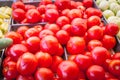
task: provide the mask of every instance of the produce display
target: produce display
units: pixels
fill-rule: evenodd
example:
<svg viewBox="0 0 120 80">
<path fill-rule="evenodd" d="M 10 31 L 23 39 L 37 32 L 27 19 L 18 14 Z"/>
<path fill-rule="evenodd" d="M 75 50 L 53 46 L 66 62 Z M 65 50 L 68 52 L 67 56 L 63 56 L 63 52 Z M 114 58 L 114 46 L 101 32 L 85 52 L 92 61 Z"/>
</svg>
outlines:
<svg viewBox="0 0 120 80">
<path fill-rule="evenodd" d="M 83 0 L 79 1 L 65 0 L 55 0 L 53 3 L 52 0 L 41 0 L 38 6 L 28 4 L 24 4 L 24 3 L 19 1 L 12 4 L 12 19 L 17 23 L 22 25 L 11 25 L 10 31 L 5 34 L 5 38 L 10 39 L 7 44 L 10 45 L 6 49 L 4 53 L 4 58 L 2 64 L 2 75 L 5 80 L 120 80 L 120 52 L 114 51 L 113 50 L 117 43 L 115 36 L 119 31 L 119 27 L 116 23 L 111 23 L 105 24 L 102 19 L 102 11 L 98 9 L 93 6 L 94 4 L 93 0 Z M 43 24 L 35 24 L 41 22 L 47 22 Z M 28 23 L 30 25 L 25 25 L 24 23 Z M 5 47 L 7 46 L 2 45 Z"/>
<path fill-rule="evenodd" d="M 96 2 L 98 6 L 98 8 L 100 8 L 103 12 L 103 14 L 106 19 L 108 23 L 114 23 L 118 25 L 120 29 L 120 0 L 96 0 Z M 120 30 L 118 34 L 117 35 L 119 39 L 120 37 Z"/>
</svg>

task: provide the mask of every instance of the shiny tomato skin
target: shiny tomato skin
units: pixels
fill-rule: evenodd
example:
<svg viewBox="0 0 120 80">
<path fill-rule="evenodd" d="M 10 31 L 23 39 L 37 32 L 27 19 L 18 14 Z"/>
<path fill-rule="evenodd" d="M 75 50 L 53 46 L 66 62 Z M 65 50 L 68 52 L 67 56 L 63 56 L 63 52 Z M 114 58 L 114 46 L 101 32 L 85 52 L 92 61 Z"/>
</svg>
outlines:
<svg viewBox="0 0 120 80">
<path fill-rule="evenodd" d="M 65 45 L 66 45 L 68 41 L 70 38 L 69 34 L 65 31 L 63 30 L 59 30 L 56 34 L 56 38 L 57 38 L 60 44 Z"/>
<path fill-rule="evenodd" d="M 78 7 L 77 6 L 75 1 L 70 1 L 71 3 L 70 9 L 74 9 Z"/>
<path fill-rule="evenodd" d="M 68 34 L 71 35 L 72 35 L 71 30 L 71 26 L 73 25 L 69 24 L 64 25 L 61 29 L 67 31 Z"/>
<path fill-rule="evenodd" d="M 87 35 L 90 40 L 94 39 L 99 40 L 103 37 L 103 29 L 101 27 L 97 26 L 92 26 L 94 27 L 89 28 L 87 32 Z"/>
<path fill-rule="evenodd" d="M 54 55 L 57 54 L 58 49 L 59 47 L 59 43 L 56 37 L 49 35 L 41 39 L 40 46 L 41 51 L 49 53 L 50 55 Z"/>
<path fill-rule="evenodd" d="M 52 4 L 52 0 L 42 0 L 40 3 L 40 5 L 45 5 Z"/>
<path fill-rule="evenodd" d="M 25 6 L 25 10 L 27 11 L 31 9 L 35 9 L 37 8 L 33 5 L 27 4 Z"/>
<path fill-rule="evenodd" d="M 38 62 L 38 66 L 41 67 L 50 67 L 52 63 L 53 62 L 52 57 L 51 55 L 45 52 L 37 52 L 35 55 Z"/>
<path fill-rule="evenodd" d="M 96 47 L 101 46 L 102 48 L 103 45 L 101 41 L 97 40 L 90 40 L 88 43 L 87 47 L 89 51 L 90 51 Z"/>
<path fill-rule="evenodd" d="M 45 9 L 47 10 L 48 9 L 54 9 L 58 10 L 56 5 L 54 4 L 47 4 Z"/>
<path fill-rule="evenodd" d="M 112 73 L 114 75 L 119 77 L 120 75 L 120 60 L 112 60 L 110 63 L 108 68 L 109 68 L 110 73 Z"/>
<path fill-rule="evenodd" d="M 86 74 L 89 80 L 105 80 L 105 72 L 103 68 L 104 67 L 102 67 L 98 65 L 93 65 L 91 66 L 90 66 L 86 72 Z"/>
<path fill-rule="evenodd" d="M 56 21 L 56 23 L 60 28 L 65 25 L 70 23 L 70 21 L 68 17 L 64 16 L 62 16 L 58 17 L 58 19 Z"/>
<path fill-rule="evenodd" d="M 26 40 L 26 45 L 28 49 L 29 52 L 34 53 L 40 50 L 40 41 L 39 37 L 33 36 L 29 38 Z"/>
<path fill-rule="evenodd" d="M 36 55 L 34 55 L 31 53 L 27 52 L 25 53 L 18 59 L 17 64 L 17 71 L 22 75 L 30 75 L 34 73 L 37 68 L 38 64 L 38 62 L 35 56 Z M 23 66 L 23 64 L 24 64 L 24 65 Z"/>
<path fill-rule="evenodd" d="M 76 57 L 74 58 L 74 62 L 78 65 L 80 70 L 86 71 L 88 68 L 89 67 L 93 64 L 92 58 L 88 56 L 80 54 L 76 55 Z M 87 64 L 86 65 L 86 63 L 87 63 Z"/>
<path fill-rule="evenodd" d="M 94 6 L 93 5 L 93 0 L 83 0 L 83 4 L 86 8 Z"/>
<path fill-rule="evenodd" d="M 12 61 L 8 61 L 10 62 L 7 62 L 4 66 L 2 70 L 2 72 L 4 76 L 4 77 L 12 79 L 15 79 L 17 77 L 18 73 L 16 66 L 16 62 Z"/>
<path fill-rule="evenodd" d="M 19 1 L 16 2 L 12 4 L 12 9 L 14 10 L 18 8 L 25 10 L 25 6 L 23 2 Z"/>
<path fill-rule="evenodd" d="M 38 68 L 36 72 L 35 73 L 35 80 L 54 80 L 54 77 L 53 79 L 54 75 L 53 73 L 50 69 L 46 68 Z"/>
<path fill-rule="evenodd" d="M 25 14 L 26 12 L 22 9 L 18 9 L 20 8 L 13 10 L 12 14 L 12 18 L 17 22 L 20 22 L 24 20 L 25 18 Z M 21 17 L 21 15 L 22 15 L 22 16 Z"/>
<path fill-rule="evenodd" d="M 30 75 L 28 76 L 18 75 L 17 79 L 15 80 L 34 80 L 34 77 Z"/>
<path fill-rule="evenodd" d="M 17 29 L 16 33 L 17 32 L 22 35 L 24 35 L 27 30 L 29 29 L 28 26 L 21 26 Z"/>
<path fill-rule="evenodd" d="M 20 56 L 26 52 L 28 52 L 28 51 L 27 47 L 22 44 L 14 44 L 14 45 L 10 47 L 8 57 L 9 55 L 12 59 L 13 58 L 14 61 L 17 61 Z"/>
<path fill-rule="evenodd" d="M 43 29 L 43 26 L 41 25 L 36 25 L 32 27 L 36 28 L 40 33 Z"/>
<path fill-rule="evenodd" d="M 120 60 L 120 53 L 118 52 L 114 54 L 113 53 L 112 59 L 116 59 Z"/>
<path fill-rule="evenodd" d="M 107 49 L 103 47 L 96 47 L 91 51 L 92 55 L 92 58 L 94 63 L 100 65 L 102 65 L 105 61 L 107 58 L 107 54 L 109 53 Z"/>
<path fill-rule="evenodd" d="M 69 55 L 68 60 L 74 61 L 74 60 L 76 56 L 77 55 Z"/>
<path fill-rule="evenodd" d="M 79 54 L 84 52 L 86 45 L 85 40 L 81 37 L 73 36 L 75 37 L 71 37 L 67 44 L 67 50 L 69 54 Z"/>
<path fill-rule="evenodd" d="M 9 61 L 13 61 L 13 58 L 9 57 L 11 56 L 6 56 L 3 61 L 2 66 L 4 67 Z"/>
<path fill-rule="evenodd" d="M 31 23 L 36 23 L 40 21 L 41 19 L 41 15 L 38 11 L 37 9 L 31 9 L 27 11 L 26 16 L 28 22 Z"/>
<path fill-rule="evenodd" d="M 40 14 L 44 14 L 45 12 L 45 10 L 46 6 L 44 5 L 40 5 L 37 7 L 37 11 L 38 10 Z"/>
<path fill-rule="evenodd" d="M 55 9 L 49 9 L 45 11 L 45 17 L 48 22 L 52 23 L 56 21 L 59 16 L 59 14 L 57 10 Z"/>
<path fill-rule="evenodd" d="M 62 9 L 61 16 L 67 16 L 70 10 L 71 9 L 64 9 L 63 11 Z"/>
<path fill-rule="evenodd" d="M 64 52 L 64 51 L 63 47 L 64 48 L 59 42 L 59 45 L 57 53 L 54 55 L 59 56 L 63 56 Z"/>
<path fill-rule="evenodd" d="M 84 36 L 87 29 L 87 24 L 86 20 L 85 20 L 81 18 L 76 18 L 72 20 L 71 24 L 72 26 L 71 27 L 71 31 L 73 35 L 78 36 Z"/>
<path fill-rule="evenodd" d="M 102 42 L 103 46 L 108 49 L 110 49 L 114 48 L 114 47 L 116 44 L 116 40 L 114 36 L 106 35 L 104 35 L 101 42 Z"/>
<path fill-rule="evenodd" d="M 58 67 L 57 72 L 58 75 L 61 80 L 77 80 L 79 76 L 79 69 L 77 65 L 72 61 L 64 61 L 60 63 Z M 65 74 L 66 74 L 66 75 L 65 76 Z"/>
<path fill-rule="evenodd" d="M 53 61 L 50 68 L 52 71 L 56 73 L 57 71 L 57 69 L 59 65 L 63 60 L 60 56 L 53 56 L 52 59 Z"/>
<path fill-rule="evenodd" d="M 13 44 L 17 44 L 22 42 L 21 41 L 23 40 L 22 34 L 21 36 L 19 33 L 12 31 L 10 32 L 8 32 L 5 36 L 5 37 L 10 38 L 13 40 Z"/>
</svg>

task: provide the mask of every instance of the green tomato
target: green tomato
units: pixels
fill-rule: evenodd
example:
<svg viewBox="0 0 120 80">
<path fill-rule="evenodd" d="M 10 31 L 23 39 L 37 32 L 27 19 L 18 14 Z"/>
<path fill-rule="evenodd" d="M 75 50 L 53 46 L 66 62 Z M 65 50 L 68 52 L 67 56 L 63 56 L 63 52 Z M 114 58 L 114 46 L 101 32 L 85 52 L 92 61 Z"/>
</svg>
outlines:
<svg viewBox="0 0 120 80">
<path fill-rule="evenodd" d="M 111 3 L 110 6 L 110 10 L 111 10 L 116 14 L 118 10 L 119 12 L 120 9 L 120 5 L 117 3 Z"/>
<path fill-rule="evenodd" d="M 98 7 L 103 11 L 108 9 L 109 8 L 109 4 L 108 1 L 104 0 L 102 1 L 101 1 Z"/>
<path fill-rule="evenodd" d="M 110 10 L 105 10 L 103 13 L 104 17 L 107 19 L 111 16 L 115 16 L 113 12 Z"/>
</svg>

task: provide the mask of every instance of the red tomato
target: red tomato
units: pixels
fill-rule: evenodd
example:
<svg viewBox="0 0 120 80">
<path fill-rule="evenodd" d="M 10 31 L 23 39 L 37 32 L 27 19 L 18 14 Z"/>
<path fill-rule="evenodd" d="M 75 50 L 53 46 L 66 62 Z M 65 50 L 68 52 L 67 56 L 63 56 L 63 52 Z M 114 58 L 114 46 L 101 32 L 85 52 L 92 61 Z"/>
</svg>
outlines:
<svg viewBox="0 0 120 80">
<path fill-rule="evenodd" d="M 52 23 L 56 21 L 59 16 L 59 14 L 57 10 L 55 9 L 48 9 L 47 11 L 46 9 L 45 16 L 46 20 Z"/>
<path fill-rule="evenodd" d="M 107 54 L 109 53 L 107 49 L 103 47 L 96 47 L 91 51 L 92 55 L 92 58 L 95 64 L 102 65 L 105 61 L 107 58 Z"/>
<path fill-rule="evenodd" d="M 77 1 L 76 4 L 78 6 L 83 6 L 83 2 Z"/>
<path fill-rule="evenodd" d="M 68 34 L 71 35 L 72 35 L 71 30 L 72 25 L 71 24 L 67 24 L 65 25 L 60 29 L 67 31 Z"/>
<path fill-rule="evenodd" d="M 29 9 L 26 14 L 27 21 L 30 23 L 35 23 L 40 21 L 41 19 L 41 15 L 38 11 L 37 9 Z"/>
<path fill-rule="evenodd" d="M 62 56 L 64 54 L 64 50 L 61 44 L 59 44 L 59 47 L 57 53 L 54 55 L 58 56 Z"/>
<path fill-rule="evenodd" d="M 106 25 L 105 29 L 105 33 L 109 35 L 114 36 L 118 33 L 119 29 L 119 26 L 118 25 L 113 23 L 110 23 Z"/>
<path fill-rule="evenodd" d="M 50 68 L 52 71 L 56 73 L 59 65 L 63 60 L 61 57 L 57 56 L 53 56 L 52 61 L 53 59 L 53 61 Z"/>
<path fill-rule="evenodd" d="M 73 21 L 71 23 L 72 27 L 71 25 L 71 31 L 73 35 L 78 36 L 84 36 L 87 29 L 87 24 L 86 20 L 85 20 L 81 18 L 77 18 L 73 19 Z"/>
<path fill-rule="evenodd" d="M 40 14 L 44 14 L 45 13 L 46 5 L 40 5 L 37 7 L 37 11 L 38 10 Z"/>
<path fill-rule="evenodd" d="M 22 9 L 18 8 L 18 9 L 13 10 L 12 14 L 12 18 L 17 22 L 20 22 L 24 20 L 25 18 L 25 11 Z M 22 16 L 21 17 L 21 15 L 22 15 Z"/>
<path fill-rule="evenodd" d="M 57 73 L 60 79 L 61 80 L 77 80 L 79 76 L 79 69 L 77 65 L 72 61 L 64 61 L 60 63 L 57 70 Z"/>
<path fill-rule="evenodd" d="M 32 53 L 26 52 L 28 53 L 25 53 L 18 59 L 17 64 L 17 71 L 22 75 L 30 75 L 34 73 L 37 67 L 38 63 L 36 58 Z"/>
<path fill-rule="evenodd" d="M 103 68 L 104 67 L 102 67 L 98 65 L 93 65 L 89 67 L 86 73 L 89 80 L 105 80 L 105 72 Z"/>
<path fill-rule="evenodd" d="M 59 43 L 56 37 L 49 35 L 47 36 L 46 36 L 43 38 L 42 39 L 40 43 L 40 49 L 44 52 L 46 52 L 50 54 L 50 55 L 54 55 L 57 54 L 58 49 L 59 47 Z"/>
<path fill-rule="evenodd" d="M 58 25 L 53 23 L 54 24 L 49 24 L 49 25 L 44 27 L 45 29 L 49 29 L 50 30 L 54 33 L 55 33 L 60 30 L 60 27 Z M 46 23 L 46 25 L 47 25 L 47 24 Z"/>
<path fill-rule="evenodd" d="M 53 59 L 52 61 L 52 56 L 49 54 L 45 52 L 40 52 L 42 51 L 38 52 L 35 54 L 35 55 L 38 62 L 38 66 L 41 67 L 50 67 L 52 63 Z"/>
<path fill-rule="evenodd" d="M 57 11 L 57 6 L 54 4 L 47 4 L 46 6 L 46 10 L 49 9 L 56 9 Z"/>
<path fill-rule="evenodd" d="M 39 34 L 39 30 L 35 28 L 30 28 L 26 31 L 25 32 L 25 36 L 24 34 L 25 39 L 26 39 L 33 36 L 38 36 Z"/>
<path fill-rule="evenodd" d="M 42 4 L 43 5 L 52 4 L 52 0 L 43 0 L 40 2 L 40 6 Z"/>
<path fill-rule="evenodd" d="M 97 40 L 90 40 L 88 43 L 87 47 L 90 52 L 92 50 L 96 47 L 101 46 L 102 48 L 103 45 L 101 41 Z"/>
<path fill-rule="evenodd" d="M 10 61 L 8 62 L 4 65 L 4 66 L 2 70 L 2 72 L 4 76 L 4 77 L 8 78 L 12 79 L 11 80 L 16 78 L 18 74 L 16 67 L 16 62 Z"/>
<path fill-rule="evenodd" d="M 35 9 L 37 8 L 33 5 L 27 4 L 25 6 L 25 10 L 27 11 L 31 9 Z"/>
<path fill-rule="evenodd" d="M 6 56 L 3 61 L 2 66 L 3 64 L 3 68 L 6 64 L 7 65 L 8 62 L 13 61 L 13 58 L 9 57 L 11 56 Z"/>
<path fill-rule="evenodd" d="M 40 33 L 43 29 L 43 26 L 41 25 L 35 25 L 34 28 L 36 28 Z"/>
<path fill-rule="evenodd" d="M 29 76 L 18 75 L 17 79 L 15 80 L 34 80 L 33 76 L 29 75 Z"/>
<path fill-rule="evenodd" d="M 120 60 L 120 52 L 116 52 L 118 53 L 113 54 L 112 58 L 115 59 L 116 59 Z"/>
<path fill-rule="evenodd" d="M 83 54 L 90 57 L 92 57 L 92 53 L 87 51 Z"/>
<path fill-rule="evenodd" d="M 103 68 L 106 69 L 104 70 L 108 72 L 108 68 L 110 63 L 112 60 L 110 59 L 106 59 L 104 63 L 103 64 Z"/>
<path fill-rule="evenodd" d="M 40 50 L 40 41 L 39 37 L 34 36 L 29 38 L 26 40 L 26 45 L 28 49 L 29 52 L 34 53 Z"/>
<path fill-rule="evenodd" d="M 94 16 L 102 17 L 102 11 L 98 9 L 91 7 L 90 7 L 86 9 L 85 13 L 87 16 L 88 17 L 95 15 Z"/>
<path fill-rule="evenodd" d="M 64 10 L 65 9 L 70 8 L 70 4 L 71 4 L 70 0 L 55 0 L 55 4 L 58 8 L 60 10 Z"/>
<path fill-rule="evenodd" d="M 69 55 L 68 58 L 68 60 L 74 61 L 74 60 L 76 56 L 77 55 Z"/>
<path fill-rule="evenodd" d="M 89 67 L 93 64 L 92 58 L 88 56 L 80 54 L 76 55 L 76 56 L 74 60 L 77 65 L 78 65 L 80 70 L 86 71 L 88 68 Z M 87 63 L 87 64 L 86 65 L 86 63 Z"/>
<path fill-rule="evenodd" d="M 69 34 L 65 31 L 63 30 L 59 30 L 56 34 L 56 38 L 57 38 L 60 44 L 65 45 L 66 45 L 68 41 L 70 38 Z"/>
<path fill-rule="evenodd" d="M 14 61 L 17 61 L 20 56 L 26 52 L 28 52 L 28 51 L 27 47 L 22 44 L 14 44 L 14 45 L 10 47 L 8 57 L 9 55 L 12 59 L 13 58 Z"/>
<path fill-rule="evenodd" d="M 92 26 L 94 27 L 89 28 L 87 32 L 87 34 L 88 38 L 92 40 L 93 39 L 100 40 L 103 36 L 103 29 L 101 27 L 97 26 Z"/>
<path fill-rule="evenodd" d="M 109 65 L 109 69 L 110 73 L 112 73 L 114 75 L 119 77 L 120 75 L 120 60 L 112 60 Z"/>
<path fill-rule="evenodd" d="M 25 6 L 23 2 L 19 1 L 15 2 L 12 4 L 12 9 L 14 10 L 18 8 L 25 10 Z"/>
<path fill-rule="evenodd" d="M 87 24 L 89 28 L 93 26 L 99 25 L 98 26 L 101 24 L 101 20 L 100 17 L 96 16 L 90 16 L 87 21 Z"/>
<path fill-rule="evenodd" d="M 110 49 L 114 48 L 114 47 L 116 44 L 116 40 L 114 36 L 106 35 L 104 35 L 102 39 L 102 43 L 105 48 Z"/>
<path fill-rule="evenodd" d="M 86 80 L 86 76 L 84 72 L 82 71 L 80 71 L 79 75 L 79 79 L 77 80 Z"/>
<path fill-rule="evenodd" d="M 70 23 L 70 21 L 68 17 L 65 16 L 61 16 L 56 20 L 56 24 L 60 27 L 61 27 L 65 25 Z"/>
<path fill-rule="evenodd" d="M 22 43 L 20 42 L 24 39 L 23 38 L 19 33 L 12 31 L 10 32 L 8 32 L 5 36 L 5 37 L 10 38 L 13 40 L 13 44 Z"/>
<path fill-rule="evenodd" d="M 78 36 L 74 37 L 71 37 L 67 44 L 67 50 L 69 54 L 79 54 L 84 52 L 86 45 L 85 40 L 81 37 L 76 37 Z"/>
<path fill-rule="evenodd" d="M 70 19 L 71 20 L 73 20 L 75 18 L 82 18 L 82 14 L 81 10 L 77 9 L 73 9 L 69 11 L 67 15 Z"/>
<path fill-rule="evenodd" d="M 110 73 L 109 72 L 105 72 L 105 76 L 106 80 L 118 80 L 114 78 L 116 77 L 114 76 Z"/>
<path fill-rule="evenodd" d="M 42 30 L 39 34 L 39 38 L 41 39 L 49 35 L 54 35 L 54 34 L 51 30 L 47 29 Z"/>
<path fill-rule="evenodd" d="M 74 9 L 78 7 L 77 6 L 75 1 L 70 1 L 71 3 L 70 9 Z"/>
<path fill-rule="evenodd" d="M 27 30 L 29 29 L 28 26 L 20 26 L 17 30 L 16 32 L 20 33 L 18 34 L 24 35 Z M 23 37 L 24 37 L 25 36 L 23 36 Z"/>
<path fill-rule="evenodd" d="M 63 16 L 67 16 L 70 10 L 71 9 L 64 9 L 63 11 L 62 9 L 61 15 Z"/>
<path fill-rule="evenodd" d="M 94 6 L 93 5 L 93 0 L 83 0 L 83 4 L 86 8 Z"/>
<path fill-rule="evenodd" d="M 46 68 L 38 68 L 36 72 L 35 73 L 35 80 L 53 80 L 54 78 L 53 79 L 54 75 L 53 73 L 50 69 Z"/>
</svg>

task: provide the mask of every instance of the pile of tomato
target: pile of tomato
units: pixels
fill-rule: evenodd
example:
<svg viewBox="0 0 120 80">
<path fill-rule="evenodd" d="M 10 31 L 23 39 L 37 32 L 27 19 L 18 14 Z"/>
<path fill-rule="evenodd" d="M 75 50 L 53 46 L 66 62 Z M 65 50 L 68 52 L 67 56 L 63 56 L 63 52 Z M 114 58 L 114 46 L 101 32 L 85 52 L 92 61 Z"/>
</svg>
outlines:
<svg viewBox="0 0 120 80">
<path fill-rule="evenodd" d="M 17 2 L 13 4 L 12 8 L 14 8 L 13 13 L 13 17 L 16 21 L 21 22 L 27 21 L 30 23 L 39 22 L 38 18 L 42 19 L 39 21 L 48 22 L 48 23 L 44 25 L 26 26 L 19 26 L 16 31 L 12 31 L 8 33 L 4 36 L 10 38 L 13 40 L 13 44 L 7 48 L 5 52 L 5 56 L 6 56 L 3 62 L 3 67 L 2 71 L 3 75 L 6 80 L 62 80 L 120 80 L 120 52 L 113 52 L 112 50 L 115 46 L 117 44 L 116 40 L 114 36 L 116 35 L 119 30 L 118 26 L 116 24 L 110 23 L 105 25 L 103 21 L 101 19 L 102 15 L 101 11 L 93 7 L 92 8 L 93 2 L 92 0 L 83 0 L 82 2 L 67 0 L 55 0 L 54 4 L 51 0 L 42 0 L 38 7 L 37 8 L 32 5 L 28 5 L 22 6 L 25 5 L 21 2 Z M 22 18 L 21 13 L 26 10 L 27 9 L 26 17 Z M 41 17 L 36 16 L 39 14 Z M 20 16 L 16 15 L 14 14 L 19 14 Z"/>
</svg>

